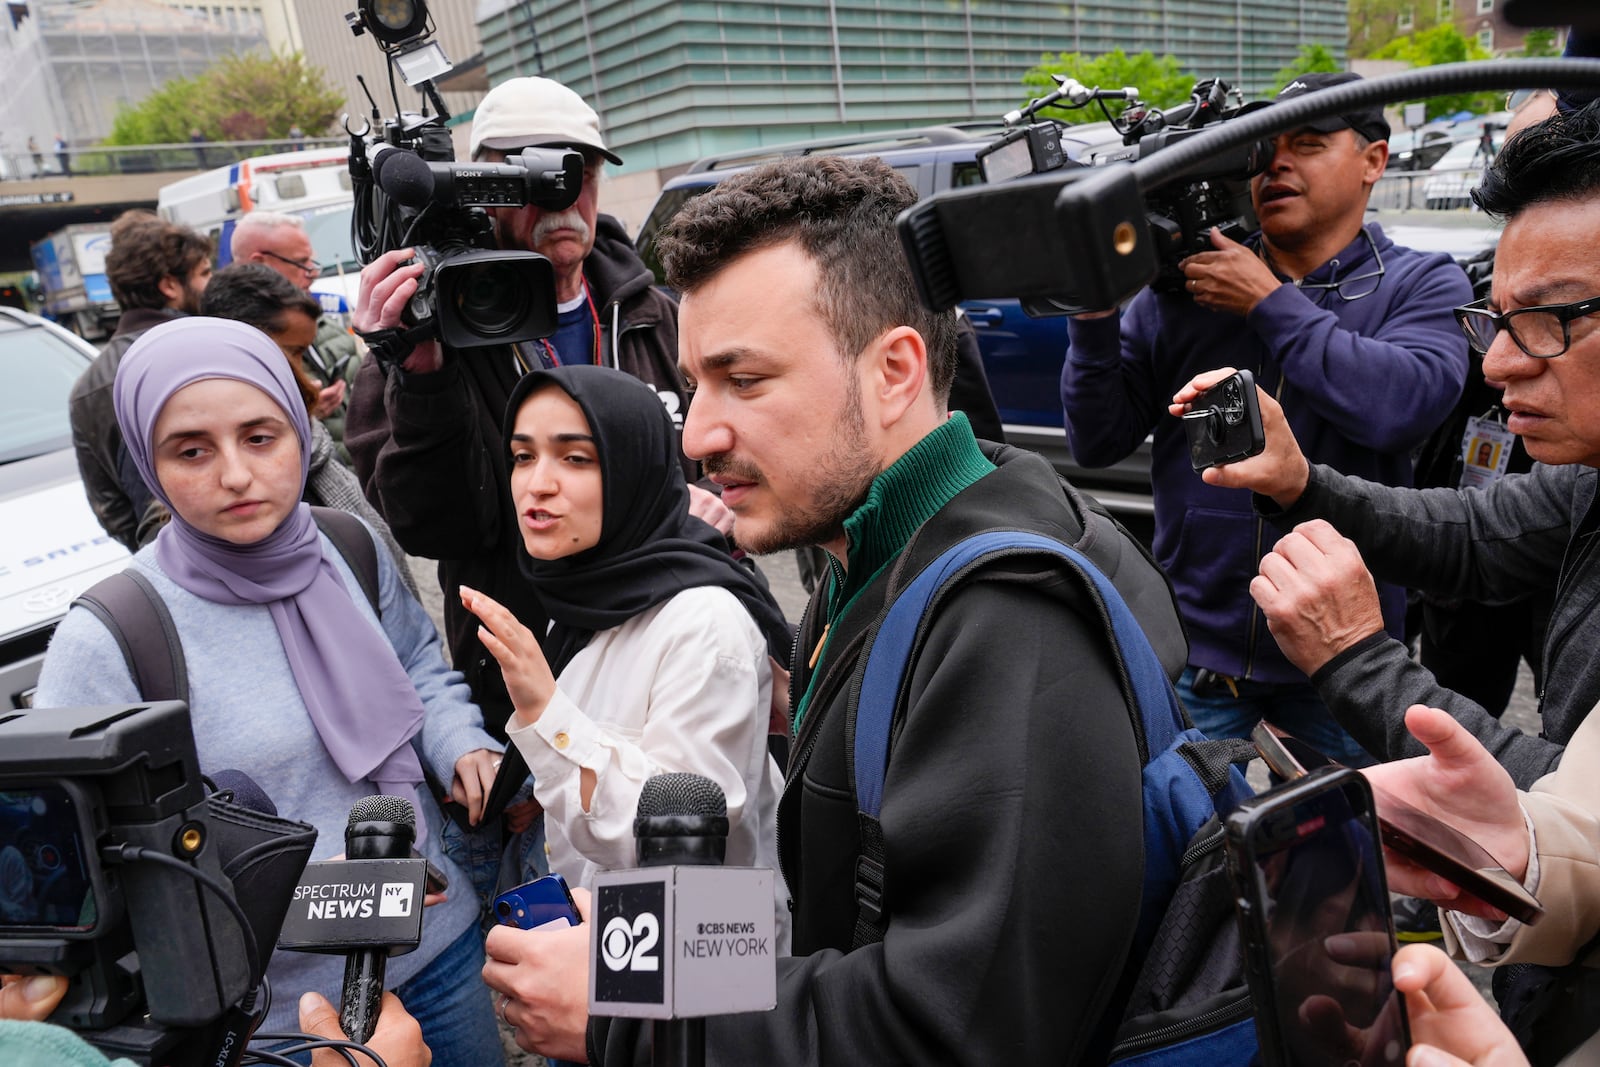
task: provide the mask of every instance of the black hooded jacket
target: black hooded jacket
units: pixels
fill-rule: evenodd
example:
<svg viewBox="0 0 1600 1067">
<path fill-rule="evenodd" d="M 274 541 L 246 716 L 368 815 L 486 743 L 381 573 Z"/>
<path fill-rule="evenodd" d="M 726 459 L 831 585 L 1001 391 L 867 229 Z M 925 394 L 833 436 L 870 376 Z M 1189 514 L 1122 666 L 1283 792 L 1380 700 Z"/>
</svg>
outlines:
<svg viewBox="0 0 1600 1067">
<path fill-rule="evenodd" d="M 894 741 L 882 801 L 889 925 L 883 941 L 853 950 L 858 832 L 845 724 L 849 688 L 868 628 L 881 612 L 892 575 L 903 562 L 905 581 L 957 540 L 989 528 L 1024 529 L 1078 543 L 1083 534 L 1082 498 L 1064 494 L 1049 464 L 1029 452 L 983 446 L 998 468 L 960 492 L 922 526 L 834 623 L 824 654 L 812 669 L 806 663 L 822 636 L 822 601 L 814 599 L 797 641 L 793 692 L 812 689 L 779 808 L 779 852 L 793 900 L 795 956 L 779 959 L 777 1008 L 770 1012 L 711 1018 L 705 1027 L 708 1065 L 913 1064 L 1065 1064 L 1103 1062 L 1103 1037 L 1136 926 L 1143 874 L 1141 778 L 1137 744 L 1101 621 L 1051 562 L 1027 555 L 985 568 L 937 605 L 909 678 L 904 718 Z M 1137 589 L 1131 602 L 1170 671 L 1186 656 L 1169 584 L 1131 538 L 1107 522 L 1110 534 L 1088 553 L 1123 588 Z M 649 1028 L 627 1019 L 591 1021 L 591 1062 L 609 1067 L 649 1063 Z"/>
</svg>

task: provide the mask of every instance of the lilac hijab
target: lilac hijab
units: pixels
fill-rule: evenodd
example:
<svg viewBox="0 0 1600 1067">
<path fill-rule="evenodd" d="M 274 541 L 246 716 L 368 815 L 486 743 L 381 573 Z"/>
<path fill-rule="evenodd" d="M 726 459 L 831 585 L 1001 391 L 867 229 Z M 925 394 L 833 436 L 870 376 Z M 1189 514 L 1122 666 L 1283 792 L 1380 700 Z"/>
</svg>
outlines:
<svg viewBox="0 0 1600 1067">
<path fill-rule="evenodd" d="M 238 321 L 186 316 L 151 328 L 128 349 L 116 371 L 114 409 L 130 455 L 151 491 L 172 511 L 172 519 L 158 535 L 154 549 L 161 570 L 181 587 L 203 599 L 227 605 L 265 604 L 270 612 L 310 718 L 329 755 L 349 781 L 370 780 L 382 793 L 415 798 L 419 841 L 425 833 L 421 764 L 410 742 L 420 728 L 425 709 L 387 638 L 362 615 L 323 547 L 310 507 L 302 501 L 267 538 L 240 546 L 197 530 L 173 507 L 155 475 L 152 437 L 159 414 L 174 393 L 200 380 L 237 380 L 261 390 L 285 412 L 299 439 L 302 493 L 311 451 L 309 418 L 282 349 L 263 333 Z"/>
</svg>

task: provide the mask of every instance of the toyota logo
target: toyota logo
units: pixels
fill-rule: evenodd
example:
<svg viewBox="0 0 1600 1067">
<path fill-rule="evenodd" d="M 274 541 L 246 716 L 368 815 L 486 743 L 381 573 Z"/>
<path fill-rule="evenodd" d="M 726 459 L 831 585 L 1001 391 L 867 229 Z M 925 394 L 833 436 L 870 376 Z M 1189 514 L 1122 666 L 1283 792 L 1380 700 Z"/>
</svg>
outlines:
<svg viewBox="0 0 1600 1067">
<path fill-rule="evenodd" d="M 22 601 L 24 609 L 33 613 L 49 613 L 63 611 L 75 597 L 73 591 L 64 585 L 55 585 L 42 588 L 29 593 Z"/>
</svg>

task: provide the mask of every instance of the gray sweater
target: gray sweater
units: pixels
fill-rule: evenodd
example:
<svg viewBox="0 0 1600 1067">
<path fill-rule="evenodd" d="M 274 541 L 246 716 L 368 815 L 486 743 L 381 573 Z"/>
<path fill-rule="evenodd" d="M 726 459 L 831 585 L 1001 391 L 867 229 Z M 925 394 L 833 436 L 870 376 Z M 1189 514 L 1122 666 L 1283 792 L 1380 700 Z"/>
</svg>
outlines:
<svg viewBox="0 0 1600 1067">
<path fill-rule="evenodd" d="M 1367 749 L 1384 760 L 1423 754 L 1424 750 L 1405 730 L 1402 713 L 1415 702 L 1448 710 L 1490 750 L 1523 789 L 1558 765 L 1566 742 L 1600 698 L 1600 658 L 1592 654 L 1600 631 L 1600 560 L 1595 559 L 1597 513 L 1592 513 L 1599 471 L 1584 465 L 1536 466 L 1528 474 L 1507 476 L 1483 490 L 1388 488 L 1314 465 L 1306 492 L 1293 507 L 1283 512 L 1258 495 L 1256 508 L 1282 528 L 1320 517 L 1356 543 L 1373 575 L 1441 597 L 1507 603 L 1540 589 L 1557 589 L 1544 649 L 1544 691 L 1540 694 L 1541 736 L 1536 738 L 1495 720 L 1481 706 L 1443 687 L 1392 638 L 1376 635 L 1326 664 L 1312 679 L 1336 719 Z"/>
<path fill-rule="evenodd" d="M 369 781 L 349 782 L 333 762 L 313 729 L 267 605 L 226 606 L 199 598 L 176 585 L 156 565 L 153 546 L 145 548 L 130 563 L 154 584 L 174 618 L 187 662 L 193 725 L 201 772 L 237 769 L 251 775 L 285 817 L 313 824 L 319 830 L 312 860 L 327 859 L 344 852 L 344 831 L 352 804 L 375 791 Z M 389 552 L 378 551 L 381 625 L 345 561 L 323 536 L 324 554 L 333 560 L 359 611 L 374 626 L 381 626 L 415 686 L 427 713 L 415 742 L 425 768 L 448 784 L 457 758 L 477 748 L 503 749 L 482 729 L 481 716 L 459 674 L 445 666 L 436 629 L 419 603 L 402 587 Z M 41 707 L 133 703 L 140 699 L 114 638 L 88 610 L 74 606 L 55 632 L 41 674 L 35 704 Z M 426 910 L 419 949 L 387 961 L 386 984 L 390 989 L 416 975 L 477 920 L 477 902 L 467 875 L 442 855 L 439 844 L 443 814 L 435 804 L 422 814 L 430 828 L 424 853 L 450 877 L 449 900 Z M 268 968 L 276 995 L 262 1031 L 296 1030 L 297 997 L 306 990 L 318 990 L 337 1003 L 345 957 L 276 951 Z"/>
</svg>

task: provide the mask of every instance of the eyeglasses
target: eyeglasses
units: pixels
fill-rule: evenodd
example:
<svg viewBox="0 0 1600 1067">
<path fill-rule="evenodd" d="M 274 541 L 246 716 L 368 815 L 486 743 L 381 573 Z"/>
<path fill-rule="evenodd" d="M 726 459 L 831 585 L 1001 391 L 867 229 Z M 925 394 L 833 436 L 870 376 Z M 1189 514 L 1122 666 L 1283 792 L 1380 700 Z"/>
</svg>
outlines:
<svg viewBox="0 0 1600 1067">
<path fill-rule="evenodd" d="M 1302 280 L 1294 284 L 1303 291 L 1310 290 L 1332 291 L 1346 302 L 1352 302 L 1372 295 L 1377 290 L 1387 271 L 1375 241 L 1364 227 L 1360 232 L 1367 239 L 1376 266 L 1372 271 L 1329 282 L 1309 282 Z M 1331 263 L 1335 271 L 1339 265 L 1336 260 Z"/>
<path fill-rule="evenodd" d="M 320 275 L 320 265 L 313 261 L 302 261 L 289 258 L 267 250 L 260 250 L 262 254 L 294 267 L 300 270 L 309 276 L 314 277 Z"/>
<path fill-rule="evenodd" d="M 1600 295 L 1572 303 L 1526 307 L 1507 312 L 1488 311 L 1486 299 L 1454 309 L 1454 314 L 1473 349 L 1480 354 L 1486 353 L 1503 328 L 1523 352 L 1534 358 L 1554 358 L 1567 352 L 1571 343 L 1570 324 L 1573 320 L 1600 312 Z"/>
<path fill-rule="evenodd" d="M 1522 89 L 1514 90 L 1508 94 L 1505 100 L 1504 109 L 1515 113 L 1532 100 L 1551 91 L 1543 88 L 1540 89 Z"/>
</svg>

